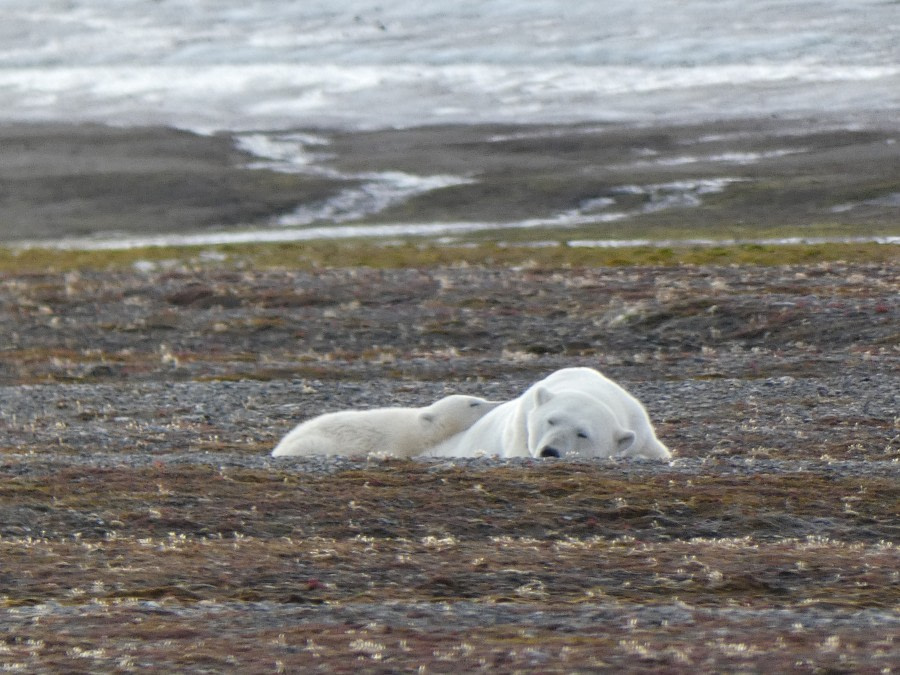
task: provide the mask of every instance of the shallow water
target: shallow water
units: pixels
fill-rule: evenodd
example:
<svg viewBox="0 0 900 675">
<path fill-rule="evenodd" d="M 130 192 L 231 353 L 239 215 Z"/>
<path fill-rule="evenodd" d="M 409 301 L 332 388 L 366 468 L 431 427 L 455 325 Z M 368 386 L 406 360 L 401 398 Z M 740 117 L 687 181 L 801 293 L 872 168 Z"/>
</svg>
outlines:
<svg viewBox="0 0 900 675">
<path fill-rule="evenodd" d="M 450 237 L 477 232 L 510 230 L 550 225 L 555 222 L 542 220 L 530 222 L 491 223 L 466 223 L 394 224 L 273 229 L 256 229 L 234 232 L 220 232 L 179 235 L 91 237 L 61 239 L 53 241 L 26 241 L 15 244 L 13 248 L 24 249 L 36 247 L 66 250 L 122 250 L 134 248 L 178 246 L 205 246 L 229 244 L 266 243 L 283 243 L 332 239 L 381 238 L 419 236 Z M 656 247 L 663 248 L 675 246 L 774 245 L 864 243 L 874 243 L 900 245 L 900 236 L 873 236 L 869 237 L 797 237 L 745 239 L 573 239 L 566 241 L 548 241 L 528 242 L 525 246 L 559 246 L 603 248 Z"/>
<path fill-rule="evenodd" d="M 77 0 L 47 4 L 2 0 L 3 25 L 0 32 L 0 117 L 9 120 L 87 120 L 123 124 L 159 124 L 196 129 L 264 129 L 319 126 L 361 128 L 495 121 L 526 123 L 598 120 L 691 120 L 713 116 L 748 116 L 825 111 L 855 116 L 900 108 L 900 11 L 896 3 L 879 0 L 812 1 L 776 0 L 763 3 L 654 0 L 638 3 L 599 2 L 575 4 L 561 0 L 482 0 L 440 5 L 403 0 L 380 6 L 357 0 L 318 2 L 210 0 L 203 1 Z"/>
</svg>

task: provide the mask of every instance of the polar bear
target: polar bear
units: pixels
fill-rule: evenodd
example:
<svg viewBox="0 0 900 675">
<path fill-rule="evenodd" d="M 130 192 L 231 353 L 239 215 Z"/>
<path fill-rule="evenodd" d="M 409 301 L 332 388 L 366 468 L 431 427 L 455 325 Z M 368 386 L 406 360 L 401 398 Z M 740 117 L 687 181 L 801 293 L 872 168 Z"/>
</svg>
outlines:
<svg viewBox="0 0 900 675">
<path fill-rule="evenodd" d="M 558 370 L 530 387 L 519 397 L 495 408 L 468 429 L 426 451 L 425 456 L 471 456 L 482 453 L 507 457 L 640 457 L 666 460 L 672 458 L 669 449 L 658 440 L 643 405 L 620 386 L 593 369 L 579 367 Z"/>
<path fill-rule="evenodd" d="M 356 456 L 379 452 L 392 457 L 411 457 L 463 431 L 501 403 L 465 395 L 450 395 L 424 408 L 385 408 L 355 411 L 342 411 L 324 414 L 302 423 L 289 432 L 272 451 L 272 456 L 322 455 L 337 455 Z"/>
</svg>

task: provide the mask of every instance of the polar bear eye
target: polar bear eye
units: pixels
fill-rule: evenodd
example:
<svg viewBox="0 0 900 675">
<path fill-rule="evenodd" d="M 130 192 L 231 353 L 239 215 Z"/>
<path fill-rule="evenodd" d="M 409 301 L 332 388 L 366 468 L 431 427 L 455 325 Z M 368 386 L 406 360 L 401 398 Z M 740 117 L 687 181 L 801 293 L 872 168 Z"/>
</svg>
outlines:
<svg viewBox="0 0 900 675">
<path fill-rule="evenodd" d="M 577 437 L 582 439 L 586 439 L 588 438 L 588 434 L 584 431 L 578 431 L 577 433 Z"/>
<path fill-rule="evenodd" d="M 553 426 L 557 424 L 557 420 L 551 418 L 547 420 L 547 424 L 550 426 Z"/>
<path fill-rule="evenodd" d="M 475 408 L 473 407 L 478 407 L 482 404 L 481 403 L 480 401 L 472 401 L 474 402 L 470 402 L 469 407 Z"/>
</svg>

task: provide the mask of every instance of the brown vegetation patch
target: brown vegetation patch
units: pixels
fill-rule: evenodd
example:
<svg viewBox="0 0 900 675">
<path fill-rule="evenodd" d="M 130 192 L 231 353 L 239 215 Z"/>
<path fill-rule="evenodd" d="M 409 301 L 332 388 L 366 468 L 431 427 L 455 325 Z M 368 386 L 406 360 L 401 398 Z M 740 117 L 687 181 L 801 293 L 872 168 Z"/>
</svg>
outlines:
<svg viewBox="0 0 900 675">
<path fill-rule="evenodd" d="M 320 671 L 324 672 L 613 671 L 881 672 L 898 664 L 898 458 L 896 265 L 831 263 L 780 267 L 490 268 L 256 270 L 168 269 L 4 276 L 0 282 L 0 582 L 0 665 L 29 671 Z M 267 454 L 280 435 L 302 419 L 331 409 L 423 404 L 453 390 L 508 399 L 551 370 L 573 364 L 598 366 L 644 399 L 661 436 L 676 452 L 676 462 L 273 460 Z"/>
</svg>

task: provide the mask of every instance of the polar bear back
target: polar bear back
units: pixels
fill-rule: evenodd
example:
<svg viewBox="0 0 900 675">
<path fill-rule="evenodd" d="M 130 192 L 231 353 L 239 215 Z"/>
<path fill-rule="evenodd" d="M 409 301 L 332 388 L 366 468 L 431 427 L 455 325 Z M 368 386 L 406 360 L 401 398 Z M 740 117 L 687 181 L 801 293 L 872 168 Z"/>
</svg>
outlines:
<svg viewBox="0 0 900 675">
<path fill-rule="evenodd" d="M 381 408 L 362 411 L 342 411 L 327 413 L 307 421 L 297 426 L 283 438 L 272 452 L 272 456 L 305 455 L 353 455 L 386 450 L 385 444 L 394 441 L 401 441 L 414 434 L 420 427 L 417 409 Z"/>
<path fill-rule="evenodd" d="M 423 408 L 409 408 L 399 407 L 327 413 L 302 423 L 289 432 L 273 450 L 272 456 L 324 455 L 338 455 L 355 456 L 376 453 L 397 457 L 411 457 L 469 427 L 498 404 L 475 396 L 451 395 Z"/>
</svg>

